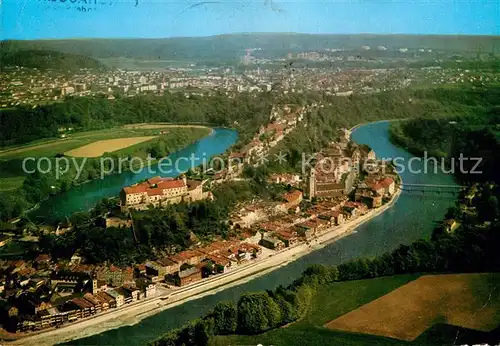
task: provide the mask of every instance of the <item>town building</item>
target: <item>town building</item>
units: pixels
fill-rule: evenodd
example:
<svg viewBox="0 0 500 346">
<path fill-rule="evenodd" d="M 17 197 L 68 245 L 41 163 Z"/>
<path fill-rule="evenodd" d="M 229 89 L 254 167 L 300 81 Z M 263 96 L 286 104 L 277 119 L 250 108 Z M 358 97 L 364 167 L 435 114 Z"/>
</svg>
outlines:
<svg viewBox="0 0 500 346">
<path fill-rule="evenodd" d="M 275 250 L 277 251 L 281 250 L 285 247 L 285 243 L 281 240 L 275 237 L 271 236 L 262 235 L 262 239 L 260 240 L 259 244 L 269 249 Z"/>
<path fill-rule="evenodd" d="M 133 269 L 130 267 L 122 268 L 112 265 L 109 267 L 102 267 L 97 269 L 95 274 L 97 281 L 102 281 L 111 285 L 117 287 L 121 286 L 127 283 L 133 282 Z"/>
<path fill-rule="evenodd" d="M 177 179 L 165 178 L 157 177 L 151 178 L 144 182 L 123 188 L 120 194 L 120 201 L 122 210 L 126 210 L 130 208 L 142 210 L 147 209 L 151 204 L 155 207 L 160 207 L 167 204 L 174 203 L 178 203 L 182 201 L 188 202 L 200 200 L 211 197 L 211 192 L 203 193 L 203 182 L 194 180 L 188 180 L 183 176 Z"/>
<path fill-rule="evenodd" d="M 194 266 L 187 269 L 179 271 L 175 276 L 174 274 L 174 281 L 177 286 L 181 286 L 181 287 L 194 282 L 199 281 L 202 279 L 202 274 L 201 270 L 198 266 Z"/>
</svg>

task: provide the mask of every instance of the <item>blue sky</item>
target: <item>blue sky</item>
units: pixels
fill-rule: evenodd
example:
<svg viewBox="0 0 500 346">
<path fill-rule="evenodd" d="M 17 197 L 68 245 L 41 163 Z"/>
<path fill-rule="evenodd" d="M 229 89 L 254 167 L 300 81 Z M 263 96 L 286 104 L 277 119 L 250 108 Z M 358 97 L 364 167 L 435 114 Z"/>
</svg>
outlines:
<svg viewBox="0 0 500 346">
<path fill-rule="evenodd" d="M 500 0 L 413 0 L 334 0 L 324 1 L 304 0 L 286 1 L 228 0 L 203 2 L 188 0 L 179 1 L 163 0 L 0 0 L 0 10 L 2 17 L 1 39 L 79 38 L 102 37 L 146 37 L 150 38 L 180 36 L 204 36 L 240 32 L 291 32 L 314 33 L 402 33 L 425 34 L 475 34 L 500 35 Z M 83 7 L 88 11 L 82 12 Z"/>
</svg>

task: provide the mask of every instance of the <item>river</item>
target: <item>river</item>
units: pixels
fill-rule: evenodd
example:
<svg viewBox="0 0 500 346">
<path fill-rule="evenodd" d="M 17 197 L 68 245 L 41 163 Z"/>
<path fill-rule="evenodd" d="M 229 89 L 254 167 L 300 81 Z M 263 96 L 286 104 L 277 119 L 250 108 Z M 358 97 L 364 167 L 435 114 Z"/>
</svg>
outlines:
<svg viewBox="0 0 500 346">
<path fill-rule="evenodd" d="M 144 345 L 148 342 L 155 339 L 164 333 L 206 313 L 220 300 L 237 300 L 242 293 L 275 288 L 279 285 L 287 285 L 300 275 L 310 264 L 317 263 L 334 265 L 350 259 L 365 256 L 373 256 L 394 249 L 400 244 L 407 244 L 419 239 L 429 237 L 436 223 L 441 221 L 448 207 L 454 204 L 454 197 L 450 195 L 430 195 L 422 196 L 403 192 L 393 207 L 384 213 L 360 226 L 356 232 L 274 271 L 245 283 L 196 300 L 189 301 L 149 317 L 132 326 L 123 327 L 82 339 L 72 341 L 65 345 Z M 379 158 L 404 158 L 406 162 L 414 156 L 404 150 L 391 144 L 388 138 L 388 121 L 361 126 L 353 132 L 352 139 L 359 144 L 367 144 L 373 148 Z M 431 168 L 428 173 L 418 173 L 402 172 L 401 177 L 405 183 L 446 184 L 456 184 L 451 176 L 440 173 L 434 174 Z M 413 162 L 413 169 L 416 170 L 422 166 L 422 162 Z"/>
<path fill-rule="evenodd" d="M 158 164 L 153 165 L 149 168 L 145 168 L 137 174 L 130 171 L 119 174 L 111 175 L 107 176 L 103 179 L 96 179 L 72 188 L 68 191 L 51 197 L 45 201 L 41 202 L 39 207 L 29 213 L 30 218 L 35 221 L 47 221 L 60 220 L 76 212 L 89 210 L 93 207 L 104 197 L 113 197 L 117 196 L 122 188 L 136 183 L 142 180 L 155 176 L 160 175 L 164 177 L 174 177 L 188 170 L 191 166 L 191 162 L 178 158 L 188 158 L 194 155 L 195 159 L 195 165 L 201 164 L 203 160 L 223 153 L 232 145 L 237 141 L 237 133 L 235 130 L 220 128 L 216 128 L 210 135 L 203 138 L 183 149 L 168 155 L 172 163 L 178 162 L 177 166 L 172 165 L 171 172 L 165 172 L 166 174 L 158 174 Z"/>
</svg>

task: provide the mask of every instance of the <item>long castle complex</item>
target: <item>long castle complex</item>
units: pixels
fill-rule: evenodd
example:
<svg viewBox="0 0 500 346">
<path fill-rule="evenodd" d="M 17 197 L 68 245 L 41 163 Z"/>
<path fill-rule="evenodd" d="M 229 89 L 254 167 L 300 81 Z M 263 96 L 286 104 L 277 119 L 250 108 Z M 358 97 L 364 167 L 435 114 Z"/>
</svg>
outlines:
<svg viewBox="0 0 500 346">
<path fill-rule="evenodd" d="M 195 180 L 187 180 L 184 175 L 177 179 L 156 177 L 151 178 L 144 182 L 123 188 L 120 194 L 120 201 L 122 210 L 126 210 L 130 208 L 142 210 L 151 205 L 155 207 L 160 207 L 163 205 L 184 201 L 188 202 L 211 198 L 211 192 L 204 193 L 202 188 L 203 182 Z"/>
</svg>

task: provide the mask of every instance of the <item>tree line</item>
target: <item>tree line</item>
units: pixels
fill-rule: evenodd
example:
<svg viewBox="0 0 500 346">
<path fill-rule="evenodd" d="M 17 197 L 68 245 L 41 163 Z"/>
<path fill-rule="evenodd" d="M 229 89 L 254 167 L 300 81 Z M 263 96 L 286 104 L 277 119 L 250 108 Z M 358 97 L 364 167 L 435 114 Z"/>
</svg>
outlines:
<svg viewBox="0 0 500 346">
<path fill-rule="evenodd" d="M 390 138 L 394 143 L 403 147 L 415 154 L 422 157 L 426 151 L 428 157 L 442 158 L 451 166 L 459 168 L 459 157 L 474 158 L 463 162 L 463 169 L 455 169 L 456 177 L 466 184 L 477 181 L 499 181 L 498 168 L 500 164 L 498 153 L 500 149 L 500 106 L 497 99 L 495 104 L 487 104 L 481 107 L 477 107 L 476 112 L 472 114 L 463 114 L 447 117 L 425 116 L 391 124 L 389 132 Z M 471 174 L 473 170 L 482 174 Z M 481 160 L 476 167 L 477 159 Z"/>
<path fill-rule="evenodd" d="M 84 68 L 89 69 L 104 70 L 106 69 L 105 65 L 95 59 L 83 55 L 63 53 L 50 50 L 34 50 L 26 49 L 28 50 L 14 51 L 16 52 L 3 51 L 0 55 L 0 70 L 2 71 L 11 66 L 20 66 L 28 68 L 35 68 L 43 70 L 48 69 L 53 69 L 61 71 L 68 70 L 76 70 Z"/>
<path fill-rule="evenodd" d="M 39 106 L 35 108 L 22 105 L 13 109 L 0 110 L 0 147 L 24 143 L 45 138 L 58 137 L 58 129 L 62 127 L 71 127 L 77 131 L 84 131 L 108 128 L 119 125 L 135 123 L 158 122 L 187 123 L 205 123 L 217 126 L 235 127 L 244 134 L 257 129 L 261 125 L 267 123 L 271 108 L 272 98 L 270 94 L 255 95 L 244 93 L 240 93 L 231 98 L 219 93 L 209 96 L 192 95 L 188 98 L 182 93 L 167 93 L 162 96 L 152 95 L 143 95 L 132 97 L 120 97 L 111 101 L 104 97 L 70 97 L 63 102 Z"/>
</svg>

